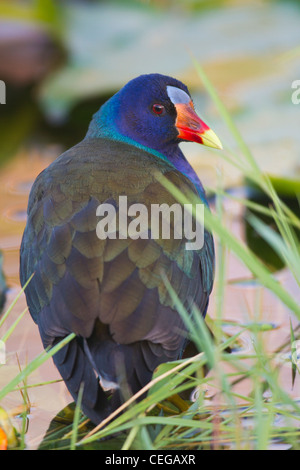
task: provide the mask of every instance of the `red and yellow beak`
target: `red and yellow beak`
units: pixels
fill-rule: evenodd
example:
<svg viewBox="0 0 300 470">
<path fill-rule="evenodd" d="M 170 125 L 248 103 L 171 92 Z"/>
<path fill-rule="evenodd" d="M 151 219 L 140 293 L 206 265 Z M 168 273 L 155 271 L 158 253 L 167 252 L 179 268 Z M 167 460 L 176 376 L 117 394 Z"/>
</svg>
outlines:
<svg viewBox="0 0 300 470">
<path fill-rule="evenodd" d="M 177 117 L 175 125 L 178 131 L 178 137 L 183 140 L 197 142 L 206 146 L 219 149 L 223 148 L 221 143 L 219 139 L 215 133 L 202 121 L 196 113 L 193 104 L 191 100 L 189 103 L 176 103 L 175 105 L 177 113 Z"/>
</svg>

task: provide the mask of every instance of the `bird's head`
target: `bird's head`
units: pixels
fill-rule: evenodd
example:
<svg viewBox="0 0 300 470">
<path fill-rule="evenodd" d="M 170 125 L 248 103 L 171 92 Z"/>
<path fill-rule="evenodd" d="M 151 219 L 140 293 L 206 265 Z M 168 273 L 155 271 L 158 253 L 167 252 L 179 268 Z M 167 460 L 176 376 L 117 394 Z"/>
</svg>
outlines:
<svg viewBox="0 0 300 470">
<path fill-rule="evenodd" d="M 90 129 L 95 134 L 96 126 L 100 131 L 109 130 L 113 133 L 121 135 L 147 147 L 164 153 L 164 150 L 183 141 L 193 141 L 211 147 L 221 149 L 222 145 L 215 133 L 202 121 L 195 111 L 191 96 L 186 86 L 181 82 L 171 77 L 158 74 L 140 75 L 129 82 L 105 104 L 95 116 Z"/>
</svg>

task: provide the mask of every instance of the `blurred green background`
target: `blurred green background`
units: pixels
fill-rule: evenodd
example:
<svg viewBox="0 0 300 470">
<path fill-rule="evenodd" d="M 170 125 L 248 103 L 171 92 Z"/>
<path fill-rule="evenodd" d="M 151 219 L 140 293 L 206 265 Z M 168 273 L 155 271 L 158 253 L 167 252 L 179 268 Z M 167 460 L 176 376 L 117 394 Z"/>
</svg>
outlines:
<svg viewBox="0 0 300 470">
<path fill-rule="evenodd" d="M 22 146 L 53 142 L 69 146 L 83 137 L 92 114 L 104 100 L 132 78 L 143 73 L 157 72 L 172 75 L 186 82 L 194 96 L 198 109 L 230 145 L 230 140 L 210 105 L 191 62 L 191 53 L 205 69 L 227 106 L 236 118 L 241 131 L 263 166 L 280 174 L 299 171 L 299 113 L 300 107 L 291 103 L 291 86 L 293 81 L 300 78 L 300 5 L 299 1 L 196 0 L 110 1 L 0 0 L 0 78 L 7 84 L 7 104 L 1 106 L 0 137 L 0 161 L 5 161 Z M 230 184 L 235 183 L 235 175 L 227 175 Z"/>
</svg>

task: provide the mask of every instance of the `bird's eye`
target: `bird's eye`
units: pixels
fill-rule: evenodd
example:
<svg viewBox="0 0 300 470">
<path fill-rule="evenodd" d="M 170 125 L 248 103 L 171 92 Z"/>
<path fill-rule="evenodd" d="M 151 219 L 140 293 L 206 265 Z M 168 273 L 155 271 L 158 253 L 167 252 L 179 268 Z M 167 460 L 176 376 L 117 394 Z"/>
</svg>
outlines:
<svg viewBox="0 0 300 470">
<path fill-rule="evenodd" d="M 152 110 L 155 114 L 159 115 L 163 114 L 163 113 L 165 110 L 164 106 L 160 104 L 153 104 L 152 106 Z"/>
</svg>

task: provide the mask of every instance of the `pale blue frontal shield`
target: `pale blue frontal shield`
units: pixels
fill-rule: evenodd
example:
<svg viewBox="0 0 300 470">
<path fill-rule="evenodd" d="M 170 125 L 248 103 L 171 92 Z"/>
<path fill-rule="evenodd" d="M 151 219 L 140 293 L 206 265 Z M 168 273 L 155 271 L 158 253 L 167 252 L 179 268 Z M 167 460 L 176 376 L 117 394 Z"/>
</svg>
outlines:
<svg viewBox="0 0 300 470">
<path fill-rule="evenodd" d="M 176 87 L 171 86 L 167 86 L 167 93 L 170 99 L 173 104 L 187 104 L 191 101 L 191 97 L 184 91 L 183 90 Z"/>
</svg>

